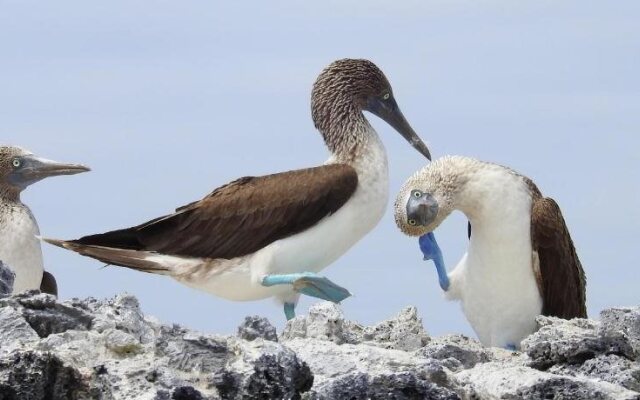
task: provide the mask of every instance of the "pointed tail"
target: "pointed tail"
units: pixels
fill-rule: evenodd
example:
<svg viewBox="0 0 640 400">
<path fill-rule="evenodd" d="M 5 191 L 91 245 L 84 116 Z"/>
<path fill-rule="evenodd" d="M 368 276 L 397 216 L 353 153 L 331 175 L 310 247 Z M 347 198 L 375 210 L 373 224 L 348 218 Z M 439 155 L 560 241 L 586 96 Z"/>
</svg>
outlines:
<svg viewBox="0 0 640 400">
<path fill-rule="evenodd" d="M 73 251 L 82 255 L 96 259 L 107 264 L 115 265 L 145 272 L 166 275 L 173 275 L 173 271 L 165 265 L 162 265 L 161 260 L 163 256 L 153 252 L 138 250 L 122 249 L 102 246 L 81 244 L 75 241 L 69 241 L 46 238 L 41 238 L 41 240 L 58 247 Z"/>
</svg>

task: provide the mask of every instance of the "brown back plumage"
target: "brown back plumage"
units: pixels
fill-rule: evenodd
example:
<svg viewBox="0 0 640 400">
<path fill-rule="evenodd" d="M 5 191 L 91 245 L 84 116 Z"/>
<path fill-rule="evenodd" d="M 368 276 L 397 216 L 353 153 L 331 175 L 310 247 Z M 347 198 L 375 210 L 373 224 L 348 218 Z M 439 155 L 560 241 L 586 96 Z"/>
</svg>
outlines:
<svg viewBox="0 0 640 400">
<path fill-rule="evenodd" d="M 533 196 L 531 229 L 533 250 L 537 253 L 539 260 L 539 269 L 536 273 L 540 292 L 543 299 L 542 315 L 553 316 L 567 319 L 587 317 L 586 304 L 586 277 L 567 227 L 559 207 L 553 199 L 543 197 L 538 189 L 532 182 L 528 181 Z"/>
<path fill-rule="evenodd" d="M 164 254 L 192 257 L 231 259 L 252 253 L 276 241 L 306 230 L 324 218 L 340 209 L 357 189 L 358 179 L 355 169 L 345 164 L 335 164 L 258 177 L 244 177 L 219 188 L 201 200 L 178 209 L 174 214 L 159 218 L 135 227 L 84 237 L 70 243 L 134 250 L 153 251 Z"/>
</svg>

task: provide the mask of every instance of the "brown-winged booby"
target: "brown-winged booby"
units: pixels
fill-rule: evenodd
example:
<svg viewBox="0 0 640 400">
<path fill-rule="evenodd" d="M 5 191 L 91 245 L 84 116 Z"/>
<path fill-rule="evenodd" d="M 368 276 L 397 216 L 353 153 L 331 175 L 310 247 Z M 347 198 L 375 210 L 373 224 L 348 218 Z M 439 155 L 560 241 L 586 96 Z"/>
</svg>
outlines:
<svg viewBox="0 0 640 400">
<path fill-rule="evenodd" d="M 448 299 L 461 301 L 463 312 L 483 344 L 514 349 L 519 347 L 521 340 L 536 329 L 535 317 L 540 314 L 568 319 L 579 317 L 586 318 L 586 278 L 559 207 L 553 199 L 545 197 L 531 180 L 506 167 L 461 156 L 448 156 L 437 160 L 413 175 L 402 187 L 395 204 L 395 217 L 398 227 L 407 235 L 420 237 L 420 246 L 426 259 L 433 259 L 436 264 L 440 284 Z M 453 270 L 447 274 L 440 250 L 432 233 L 454 209 L 463 212 L 469 220 L 472 228 L 467 252 Z"/>
<path fill-rule="evenodd" d="M 382 71 L 370 61 L 358 59 L 343 59 L 334 62 L 321 72 L 313 87 L 311 105 L 313 122 L 322 135 L 331 155 L 323 166 L 258 177 L 243 177 L 217 189 L 201 200 L 177 209 L 175 213 L 129 228 L 69 241 L 45 239 L 50 243 L 97 259 L 106 263 L 169 276 L 188 286 L 228 299 L 241 301 L 261 299 L 274 296 L 283 302 L 286 318 L 292 318 L 300 293 L 339 303 L 351 294 L 347 290 L 316 274 L 338 258 L 376 226 L 383 214 L 388 200 L 388 172 L 386 151 L 376 132 L 365 117 L 362 111 L 368 111 L 386 121 L 425 157 L 430 158 L 428 149 L 405 119 L 394 98 L 391 86 Z"/>
<path fill-rule="evenodd" d="M 15 277 L 12 294 L 32 289 L 39 289 L 44 292 L 57 295 L 57 285 L 54 276 L 44 270 L 42 253 L 40 243 L 37 237 L 39 230 L 36 220 L 28 207 L 21 202 L 20 197 L 22 191 L 32 184 L 45 178 L 60 175 L 70 175 L 90 171 L 87 167 L 76 164 L 60 163 L 37 157 L 28 151 L 16 146 L 0 146 L 0 260 L 13 270 Z"/>
</svg>

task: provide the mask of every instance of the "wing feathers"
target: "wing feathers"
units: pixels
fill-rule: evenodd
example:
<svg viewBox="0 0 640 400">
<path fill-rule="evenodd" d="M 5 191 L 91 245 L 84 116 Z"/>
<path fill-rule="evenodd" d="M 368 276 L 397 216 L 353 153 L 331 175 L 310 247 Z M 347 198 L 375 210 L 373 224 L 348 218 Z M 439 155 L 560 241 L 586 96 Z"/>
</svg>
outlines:
<svg viewBox="0 0 640 400">
<path fill-rule="evenodd" d="M 72 242 L 76 244 L 132 250 L 157 252 L 164 254 L 193 257 L 230 259 L 251 253 L 275 241 L 303 231 L 342 207 L 354 193 L 358 184 L 357 174 L 353 168 L 344 164 L 332 164 L 319 167 L 288 172 L 260 177 L 245 177 L 218 188 L 201 200 L 177 209 L 174 214 L 164 216 L 135 227 L 84 237 Z"/>
<path fill-rule="evenodd" d="M 532 208 L 532 236 L 533 250 L 537 253 L 539 261 L 539 281 L 540 289 L 543 299 L 543 314 L 569 319 L 578 317 L 587 318 L 586 305 L 586 280 L 584 272 L 560 209 L 555 200 L 534 195 L 534 202 Z"/>
</svg>

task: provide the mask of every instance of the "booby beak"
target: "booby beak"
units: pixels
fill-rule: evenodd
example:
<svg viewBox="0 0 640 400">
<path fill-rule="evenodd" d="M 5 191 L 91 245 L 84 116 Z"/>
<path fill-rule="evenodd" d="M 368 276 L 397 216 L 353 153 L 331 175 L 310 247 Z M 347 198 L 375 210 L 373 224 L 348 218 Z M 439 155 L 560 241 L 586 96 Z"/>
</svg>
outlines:
<svg viewBox="0 0 640 400">
<path fill-rule="evenodd" d="M 370 98 L 367 102 L 367 106 L 366 110 L 372 113 L 382 119 L 394 128 L 398 132 L 417 150 L 429 160 L 431 160 L 430 151 L 426 145 L 415 132 L 406 119 L 399 108 L 393 96 L 385 100 L 375 97 Z"/>
<path fill-rule="evenodd" d="M 62 163 L 30 155 L 24 156 L 18 159 L 20 165 L 18 165 L 11 175 L 11 181 L 18 186 L 24 188 L 43 179 L 50 177 L 64 175 L 71 175 L 91 171 L 88 167 L 78 164 Z"/>
<path fill-rule="evenodd" d="M 411 193 L 406 205 L 407 221 L 410 225 L 426 227 L 430 225 L 436 218 L 438 214 L 439 206 L 436 200 L 431 194 L 422 192 L 418 190 L 413 190 Z"/>
</svg>

